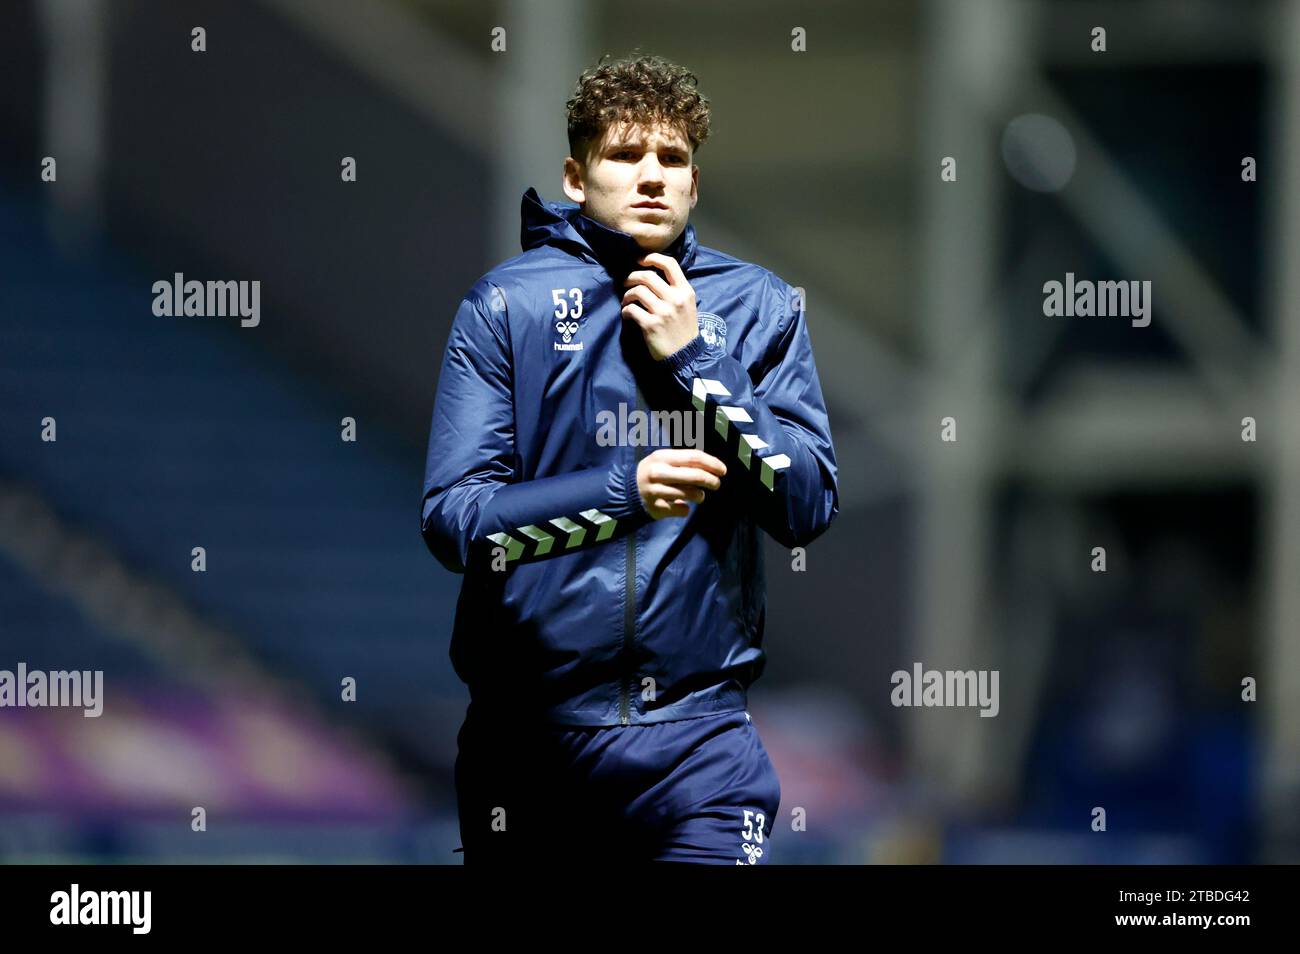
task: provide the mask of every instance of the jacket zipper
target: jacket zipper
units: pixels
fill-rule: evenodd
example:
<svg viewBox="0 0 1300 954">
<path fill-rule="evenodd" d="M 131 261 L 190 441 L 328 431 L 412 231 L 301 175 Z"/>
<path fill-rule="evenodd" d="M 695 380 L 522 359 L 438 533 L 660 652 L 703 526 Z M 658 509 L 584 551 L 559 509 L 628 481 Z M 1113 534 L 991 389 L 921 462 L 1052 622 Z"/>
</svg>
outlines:
<svg viewBox="0 0 1300 954">
<path fill-rule="evenodd" d="M 620 704 L 620 725 L 630 725 L 630 698 L 635 672 L 631 666 L 636 617 L 636 540 L 640 529 L 626 536 L 625 555 L 624 617 L 623 645 L 622 649 L 628 668 L 622 682 Z M 639 411 L 646 411 L 644 400 L 638 385 L 636 391 L 636 404 Z M 643 455 L 643 446 L 637 445 L 635 454 L 638 464 Z"/>
</svg>

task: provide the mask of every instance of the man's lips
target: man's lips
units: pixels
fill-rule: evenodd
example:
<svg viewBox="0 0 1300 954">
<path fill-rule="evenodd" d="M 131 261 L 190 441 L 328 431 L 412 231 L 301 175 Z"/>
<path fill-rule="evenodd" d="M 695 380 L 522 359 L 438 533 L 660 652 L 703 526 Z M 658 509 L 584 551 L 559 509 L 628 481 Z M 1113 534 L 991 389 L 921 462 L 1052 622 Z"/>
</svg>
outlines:
<svg viewBox="0 0 1300 954">
<path fill-rule="evenodd" d="M 633 208 L 644 209 L 650 209 L 667 210 L 667 205 L 659 202 L 642 202 L 634 205 Z"/>
</svg>

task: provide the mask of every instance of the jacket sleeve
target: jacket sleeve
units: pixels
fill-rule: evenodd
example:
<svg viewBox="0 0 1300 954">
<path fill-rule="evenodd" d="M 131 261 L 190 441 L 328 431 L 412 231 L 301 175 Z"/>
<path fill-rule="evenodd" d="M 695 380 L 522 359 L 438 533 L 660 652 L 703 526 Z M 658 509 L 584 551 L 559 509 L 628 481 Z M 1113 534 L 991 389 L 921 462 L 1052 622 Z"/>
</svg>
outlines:
<svg viewBox="0 0 1300 954">
<path fill-rule="evenodd" d="M 785 547 L 804 546 L 823 534 L 838 512 L 837 468 L 827 415 L 800 297 L 797 302 L 789 285 L 768 272 L 755 332 L 771 329 L 756 384 L 744 365 L 729 354 L 707 356 L 702 336 L 660 362 L 671 375 L 677 392 L 703 414 L 705 426 L 719 439 L 729 478 L 739 469 L 737 483 L 757 524 Z"/>
<path fill-rule="evenodd" d="M 426 460 L 421 525 L 424 543 L 444 567 L 459 574 L 480 563 L 491 567 L 494 558 L 505 564 L 556 557 L 617 538 L 652 519 L 643 506 L 636 483 L 636 449 L 621 447 L 612 468 L 589 469 L 531 480 L 519 480 L 514 438 L 513 371 L 501 290 L 480 281 L 461 302 L 452 324 L 438 382 Z"/>
</svg>

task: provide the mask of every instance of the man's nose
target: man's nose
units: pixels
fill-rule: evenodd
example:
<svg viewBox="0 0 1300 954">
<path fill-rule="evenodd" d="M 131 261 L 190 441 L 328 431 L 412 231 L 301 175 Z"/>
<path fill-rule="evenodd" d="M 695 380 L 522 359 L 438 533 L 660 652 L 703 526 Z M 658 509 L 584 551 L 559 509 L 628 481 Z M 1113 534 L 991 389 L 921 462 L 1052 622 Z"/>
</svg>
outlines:
<svg viewBox="0 0 1300 954">
<path fill-rule="evenodd" d="M 652 154 L 648 154 L 641 166 L 640 175 L 640 180 L 641 184 L 662 184 L 663 180 L 663 168 L 660 162 Z"/>
</svg>

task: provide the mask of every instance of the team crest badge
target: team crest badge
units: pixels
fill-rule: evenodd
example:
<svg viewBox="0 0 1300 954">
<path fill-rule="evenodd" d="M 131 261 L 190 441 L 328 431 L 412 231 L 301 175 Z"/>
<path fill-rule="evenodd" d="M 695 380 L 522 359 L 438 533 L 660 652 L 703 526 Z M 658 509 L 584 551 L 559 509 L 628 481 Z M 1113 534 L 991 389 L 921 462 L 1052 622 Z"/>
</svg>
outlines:
<svg viewBox="0 0 1300 954">
<path fill-rule="evenodd" d="M 726 353 L 726 334 L 727 328 L 725 320 L 718 315 L 706 312 L 698 312 L 697 317 L 700 334 L 706 344 L 705 353 L 712 357 L 720 357 Z"/>
</svg>

